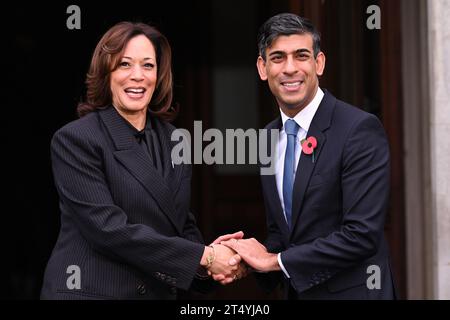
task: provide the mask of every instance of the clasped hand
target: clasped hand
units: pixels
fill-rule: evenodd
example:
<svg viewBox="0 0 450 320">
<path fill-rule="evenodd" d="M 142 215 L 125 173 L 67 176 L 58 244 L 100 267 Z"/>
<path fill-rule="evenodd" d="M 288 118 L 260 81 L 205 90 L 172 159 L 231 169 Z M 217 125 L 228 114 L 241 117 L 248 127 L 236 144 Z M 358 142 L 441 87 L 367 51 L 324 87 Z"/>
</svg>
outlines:
<svg viewBox="0 0 450 320">
<path fill-rule="evenodd" d="M 242 239 L 244 234 L 240 231 L 233 234 L 229 234 L 218 237 L 211 245 L 214 245 L 215 257 L 214 261 L 208 269 L 208 273 L 214 280 L 219 282 L 224 285 L 228 284 L 244 277 L 248 274 L 248 268 L 239 255 L 232 249 L 224 245 L 220 244 L 222 241 L 226 241 L 232 239 Z"/>
</svg>

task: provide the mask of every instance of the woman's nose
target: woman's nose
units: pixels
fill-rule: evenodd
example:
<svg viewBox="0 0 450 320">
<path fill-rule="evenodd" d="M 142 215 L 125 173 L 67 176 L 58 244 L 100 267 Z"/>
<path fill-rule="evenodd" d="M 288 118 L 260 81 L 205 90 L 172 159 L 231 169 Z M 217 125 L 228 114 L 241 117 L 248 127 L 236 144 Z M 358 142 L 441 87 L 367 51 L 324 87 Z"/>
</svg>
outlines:
<svg viewBox="0 0 450 320">
<path fill-rule="evenodd" d="M 135 66 L 132 70 L 131 78 L 134 80 L 139 81 L 143 80 L 143 72 L 140 66 Z"/>
</svg>

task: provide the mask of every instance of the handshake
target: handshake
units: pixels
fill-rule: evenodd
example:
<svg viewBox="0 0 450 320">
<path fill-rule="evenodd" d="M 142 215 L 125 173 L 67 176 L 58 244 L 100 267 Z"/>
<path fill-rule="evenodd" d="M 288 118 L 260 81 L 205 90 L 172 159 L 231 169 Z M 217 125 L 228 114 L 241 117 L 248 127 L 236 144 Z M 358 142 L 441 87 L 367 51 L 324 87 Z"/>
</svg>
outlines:
<svg viewBox="0 0 450 320">
<path fill-rule="evenodd" d="M 266 248 L 254 238 L 247 239 L 243 239 L 244 233 L 241 231 L 232 234 L 223 235 L 219 237 L 210 245 L 206 246 L 201 261 L 201 265 L 207 269 L 208 273 L 214 280 L 219 282 L 224 285 L 228 284 L 243 278 L 248 275 L 251 271 L 264 272 L 280 270 L 277 257 L 277 254 L 267 252 Z"/>
</svg>

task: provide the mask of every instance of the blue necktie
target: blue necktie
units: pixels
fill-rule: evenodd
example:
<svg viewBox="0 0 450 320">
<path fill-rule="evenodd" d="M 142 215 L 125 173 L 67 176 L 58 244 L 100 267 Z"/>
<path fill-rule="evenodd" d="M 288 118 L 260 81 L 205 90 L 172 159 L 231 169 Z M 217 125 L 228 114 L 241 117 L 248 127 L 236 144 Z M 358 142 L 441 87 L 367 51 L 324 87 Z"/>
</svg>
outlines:
<svg viewBox="0 0 450 320">
<path fill-rule="evenodd" d="M 287 135 L 287 144 L 285 156 L 283 178 L 283 196 L 285 212 L 287 221 L 289 228 L 291 228 L 292 208 L 293 184 L 294 180 L 295 160 L 295 149 L 297 133 L 299 129 L 299 125 L 292 119 L 288 119 L 285 123 L 284 128 Z"/>
</svg>

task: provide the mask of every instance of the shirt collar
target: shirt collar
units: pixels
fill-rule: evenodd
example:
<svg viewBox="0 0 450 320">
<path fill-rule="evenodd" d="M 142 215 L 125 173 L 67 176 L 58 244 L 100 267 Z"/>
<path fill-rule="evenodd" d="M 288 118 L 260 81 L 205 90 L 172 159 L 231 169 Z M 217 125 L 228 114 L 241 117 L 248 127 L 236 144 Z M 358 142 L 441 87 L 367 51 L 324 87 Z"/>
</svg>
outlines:
<svg viewBox="0 0 450 320">
<path fill-rule="evenodd" d="M 324 93 L 319 86 L 312 101 L 303 109 L 292 118 L 303 130 L 308 131 L 313 118 L 323 98 Z M 280 110 L 283 126 L 284 131 L 284 125 L 287 120 L 292 119 L 282 112 L 281 108 Z"/>
<path fill-rule="evenodd" d="M 144 134 L 145 131 L 153 129 L 152 128 L 151 122 L 150 118 L 151 116 L 150 112 L 147 112 L 146 121 L 145 125 L 143 129 L 139 131 L 126 119 L 118 112 L 114 106 L 111 106 L 124 122 L 127 126 L 129 130 L 130 133 L 135 136 Z"/>
</svg>

